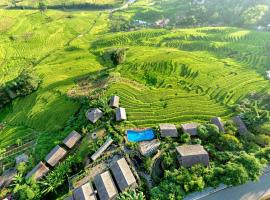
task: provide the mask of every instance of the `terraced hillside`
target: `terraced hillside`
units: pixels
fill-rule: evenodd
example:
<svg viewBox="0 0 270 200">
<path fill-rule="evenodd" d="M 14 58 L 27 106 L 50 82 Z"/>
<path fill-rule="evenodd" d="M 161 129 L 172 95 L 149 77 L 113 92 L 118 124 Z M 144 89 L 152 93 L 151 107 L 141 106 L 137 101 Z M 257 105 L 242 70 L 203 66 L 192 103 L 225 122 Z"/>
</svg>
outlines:
<svg viewBox="0 0 270 200">
<path fill-rule="evenodd" d="M 37 157 L 42 156 L 42 149 L 47 154 L 47 150 L 54 146 L 54 143 L 63 138 L 69 132 L 58 132 L 64 128 L 68 120 L 79 108 L 79 103 L 69 100 L 66 96 L 66 92 L 74 85 L 74 81 L 81 76 L 85 76 L 101 69 L 102 67 L 97 61 L 95 56 L 88 51 L 89 46 L 87 42 L 96 35 L 106 31 L 107 22 L 103 20 L 107 19 L 107 13 L 101 14 L 98 12 L 77 12 L 47 11 L 45 15 L 37 11 L 13 11 L 1 10 L 1 15 L 5 16 L 0 19 L 2 25 L 1 38 L 1 48 L 0 85 L 6 84 L 5 82 L 14 78 L 23 69 L 28 68 L 40 77 L 42 81 L 38 91 L 24 98 L 17 99 L 9 106 L 1 110 L 0 115 L 0 122 L 7 124 L 1 132 L 1 143 L 4 144 L 0 148 L 8 148 L 16 143 L 16 139 L 21 138 L 23 143 L 30 139 L 31 137 L 22 138 L 27 130 L 31 129 L 39 136 L 36 148 L 38 152 Z M 73 43 L 78 45 L 73 47 Z M 4 26 L 5 23 L 10 26 Z"/>
<path fill-rule="evenodd" d="M 64 0 L 66 1 L 58 0 L 48 0 L 44 1 L 45 5 L 50 6 L 56 6 L 67 5 L 65 6 L 76 4 L 81 4 L 98 5 L 102 5 L 115 6 L 120 5 L 124 2 L 121 0 Z M 26 6 L 38 8 L 38 5 L 39 1 L 37 0 L 23 0 L 19 1 L 15 1 L 17 7 L 23 6 L 28 7 Z M 12 1 L 8 0 L 3 0 L 0 2 L 0 6 L 15 6 L 13 3 L 12 5 Z"/>
<path fill-rule="evenodd" d="M 128 33 L 121 33 L 113 35 L 106 35 L 92 43 L 92 47 L 97 51 L 104 51 L 112 46 L 120 48 L 127 48 L 128 50 L 126 62 L 115 69 L 121 76 L 138 82 L 147 86 L 147 89 L 136 90 L 131 84 L 124 81 L 120 81 L 112 86 L 109 90 L 109 94 L 116 93 L 123 97 L 123 103 L 127 108 L 129 115 L 130 123 L 135 125 L 146 126 L 155 125 L 161 122 L 172 122 L 177 123 L 195 120 L 200 121 L 207 120 L 211 117 L 219 115 L 227 118 L 230 114 L 230 107 L 249 93 L 256 91 L 264 93 L 269 91 L 269 82 L 265 77 L 265 71 L 269 69 L 269 52 L 267 44 L 267 39 L 270 33 L 261 33 L 233 28 L 204 28 L 173 30 L 175 31 L 156 30 L 136 31 Z"/>
<path fill-rule="evenodd" d="M 113 48 L 128 48 L 125 62 L 110 69 L 115 78 L 106 91 L 106 95 L 117 94 L 121 96 L 122 106 L 127 108 L 128 118 L 127 126 L 137 126 L 144 127 L 166 122 L 172 122 L 178 124 L 190 121 L 205 121 L 214 116 L 220 116 L 225 119 L 233 114 L 231 108 L 238 101 L 252 91 L 261 92 L 268 92 L 270 86 L 264 72 L 269 69 L 269 32 L 257 32 L 243 29 L 224 27 L 213 27 L 182 29 L 153 29 L 147 28 L 136 31 L 113 33 L 109 32 L 110 15 L 109 11 L 64 11 L 48 10 L 44 13 L 34 10 L 0 10 L 0 85 L 4 85 L 8 81 L 13 79 L 24 69 L 29 69 L 41 78 L 42 82 L 38 90 L 30 95 L 15 100 L 8 106 L 0 112 L 0 124 L 6 124 L 0 131 L 1 148 L 13 147 L 19 138 L 24 145 L 32 138 L 33 134 L 37 136 L 33 148 L 37 153 L 37 159 L 41 158 L 60 140 L 69 132 L 67 124 L 69 120 L 79 109 L 81 103 L 67 98 L 67 92 L 73 87 L 78 79 L 99 73 L 101 69 L 105 70 L 111 65 L 98 56 Z M 141 5 L 139 0 L 136 5 Z"/>
</svg>

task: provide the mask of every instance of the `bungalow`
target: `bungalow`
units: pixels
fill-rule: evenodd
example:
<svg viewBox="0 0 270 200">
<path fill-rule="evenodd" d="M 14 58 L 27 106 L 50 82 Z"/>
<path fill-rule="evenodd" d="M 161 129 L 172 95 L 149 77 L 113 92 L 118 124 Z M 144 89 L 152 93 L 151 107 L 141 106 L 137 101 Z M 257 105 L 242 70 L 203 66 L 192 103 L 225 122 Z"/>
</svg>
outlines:
<svg viewBox="0 0 270 200">
<path fill-rule="evenodd" d="M 29 158 L 28 155 L 27 155 L 23 153 L 23 154 L 20 155 L 15 158 L 16 164 L 16 166 L 23 162 L 25 163 L 28 162 Z"/>
<path fill-rule="evenodd" d="M 220 132 L 224 133 L 225 131 L 223 122 L 222 122 L 220 117 L 215 117 L 211 119 L 210 122 L 218 127 Z"/>
<path fill-rule="evenodd" d="M 270 71 L 266 71 L 266 75 L 268 80 L 270 80 Z"/>
<path fill-rule="evenodd" d="M 85 184 L 74 190 L 73 193 L 74 200 L 97 200 L 97 198 L 95 194 L 94 190 L 91 184 L 89 182 Z"/>
<path fill-rule="evenodd" d="M 87 111 L 86 116 L 90 122 L 91 121 L 92 123 L 96 123 L 103 115 L 103 112 L 99 109 L 98 108 L 94 108 L 94 109 Z"/>
<path fill-rule="evenodd" d="M 197 129 L 199 125 L 200 124 L 194 123 L 190 123 L 188 124 L 182 124 L 181 127 L 183 132 L 186 133 L 191 134 L 189 135 L 193 136 L 197 135 Z"/>
<path fill-rule="evenodd" d="M 113 140 L 110 138 L 108 138 L 106 142 L 91 156 L 91 159 L 94 161 L 99 158 L 104 151 L 113 143 Z"/>
<path fill-rule="evenodd" d="M 234 123 L 237 127 L 237 129 L 240 135 L 243 135 L 247 133 L 248 131 L 247 127 L 246 126 L 242 120 L 239 116 L 236 116 L 232 118 L 232 119 Z"/>
<path fill-rule="evenodd" d="M 116 121 L 120 121 L 127 120 L 127 118 L 125 108 L 120 108 L 122 107 L 116 109 Z"/>
<path fill-rule="evenodd" d="M 162 137 L 178 137 L 178 134 L 176 126 L 173 124 L 161 124 L 159 128 L 160 128 L 161 136 Z"/>
<path fill-rule="evenodd" d="M 61 160 L 66 156 L 67 152 L 67 151 L 58 145 L 45 157 L 45 160 L 49 165 L 53 167 L 59 163 L 60 161 Z"/>
<path fill-rule="evenodd" d="M 26 180 L 27 179 L 32 177 L 35 180 L 39 180 L 49 172 L 51 170 L 42 162 L 41 162 L 35 166 L 26 176 Z"/>
<path fill-rule="evenodd" d="M 120 188 L 121 192 L 125 191 L 129 189 L 135 189 L 137 186 L 136 180 L 125 158 L 122 158 L 112 165 L 111 169 L 114 177 L 117 183 L 119 188 Z"/>
<path fill-rule="evenodd" d="M 112 96 L 110 100 L 110 104 L 109 102 L 110 107 L 114 108 L 118 108 L 119 106 L 119 102 L 120 100 L 119 96 Z"/>
<path fill-rule="evenodd" d="M 110 200 L 115 199 L 118 194 L 118 193 L 117 189 L 109 172 L 110 171 L 105 171 L 105 172 L 96 176 L 95 175 L 94 181 L 98 194 L 99 198 L 102 200 Z"/>
<path fill-rule="evenodd" d="M 158 139 L 153 139 L 155 140 L 148 141 L 144 141 L 139 143 L 139 151 L 142 155 L 147 157 L 148 156 L 152 155 L 153 153 L 157 151 L 161 143 L 160 143 Z"/>
<path fill-rule="evenodd" d="M 17 172 L 15 168 L 13 168 L 5 170 L 1 176 L 0 177 L 0 189 L 4 187 L 6 187 L 10 185 L 12 183 L 13 179 L 17 174 Z"/>
<path fill-rule="evenodd" d="M 76 131 L 72 131 L 63 141 L 63 145 L 64 144 L 70 149 L 74 147 L 77 142 L 81 139 L 81 135 L 77 132 Z"/>
<path fill-rule="evenodd" d="M 198 164 L 200 163 L 206 166 L 210 165 L 209 164 L 209 156 L 207 151 L 201 145 L 197 144 L 195 145 L 184 145 L 176 147 L 176 148 L 178 155 L 178 160 L 180 165 L 184 167 L 190 167 L 196 164 Z"/>
</svg>

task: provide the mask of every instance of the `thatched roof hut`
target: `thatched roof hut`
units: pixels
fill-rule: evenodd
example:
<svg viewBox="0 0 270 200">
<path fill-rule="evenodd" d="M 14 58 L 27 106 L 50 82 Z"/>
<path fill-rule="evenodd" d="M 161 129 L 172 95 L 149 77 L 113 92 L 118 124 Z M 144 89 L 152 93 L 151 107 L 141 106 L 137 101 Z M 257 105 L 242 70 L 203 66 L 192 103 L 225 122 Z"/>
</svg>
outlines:
<svg viewBox="0 0 270 200">
<path fill-rule="evenodd" d="M 91 159 L 94 161 L 99 158 L 104 151 L 113 143 L 113 140 L 110 138 L 108 138 L 106 142 L 91 156 Z"/>
<path fill-rule="evenodd" d="M 24 153 L 20 155 L 15 158 L 16 164 L 17 165 L 18 165 L 23 162 L 26 162 L 24 163 L 28 162 L 29 158 L 28 155 L 27 155 Z"/>
<path fill-rule="evenodd" d="M 184 145 L 176 147 L 177 153 L 179 154 L 178 159 L 180 165 L 184 167 L 190 167 L 196 164 L 200 164 L 199 163 L 204 165 L 207 166 L 209 165 L 209 156 L 207 151 L 201 145 L 197 144 L 195 145 Z"/>
<path fill-rule="evenodd" d="M 120 100 L 119 96 L 112 96 L 110 100 L 110 104 L 109 102 L 110 107 L 114 108 L 118 108 L 119 106 L 119 102 Z"/>
<path fill-rule="evenodd" d="M 95 123 L 103 116 L 103 112 L 99 109 L 97 108 L 93 108 L 95 109 L 89 110 L 86 114 L 86 116 L 88 119 L 89 120 L 93 123 Z"/>
<path fill-rule="evenodd" d="M 122 192 L 128 189 L 135 189 L 137 186 L 136 180 L 125 158 L 122 158 L 112 165 L 111 169 L 114 177 L 117 183 L 117 184 L 121 191 Z"/>
<path fill-rule="evenodd" d="M 144 141 L 139 143 L 139 152 L 144 156 L 149 156 L 153 154 L 155 152 L 156 152 L 160 145 L 161 144 L 159 140 L 157 139 L 153 139 L 155 140 L 148 141 Z"/>
<path fill-rule="evenodd" d="M 63 141 L 63 145 L 64 143 L 69 149 L 73 148 L 76 143 L 81 139 L 81 135 L 77 132 L 76 131 L 72 131 Z"/>
<path fill-rule="evenodd" d="M 27 179 L 32 177 L 35 180 L 39 180 L 49 172 L 51 170 L 42 162 L 41 162 L 35 166 L 26 176 L 26 180 Z"/>
<path fill-rule="evenodd" d="M 110 171 L 106 171 L 103 173 L 98 175 L 94 178 L 94 182 L 97 189 L 99 198 L 102 200 L 110 200 L 115 199 L 118 194 L 117 189 L 109 172 Z"/>
<path fill-rule="evenodd" d="M 162 124 L 158 127 L 160 128 L 161 136 L 162 137 L 178 137 L 178 132 L 176 126 L 173 124 Z"/>
<path fill-rule="evenodd" d="M 85 184 L 74 190 L 73 193 L 74 200 L 97 200 L 97 198 L 95 194 L 94 190 L 91 184 L 89 182 Z"/>
<path fill-rule="evenodd" d="M 51 166 L 54 167 L 56 165 L 66 156 L 67 152 L 67 151 L 58 145 L 45 157 L 45 161 Z"/>
<path fill-rule="evenodd" d="M 4 187 L 5 187 L 9 186 L 12 182 L 14 177 L 16 176 L 17 172 L 18 171 L 14 168 L 10 168 L 12 169 L 8 169 L 4 171 L 0 177 L 0 189 Z"/>
<path fill-rule="evenodd" d="M 127 120 L 126 112 L 125 108 L 120 108 L 122 107 L 116 109 L 116 121 L 120 121 Z"/>
<path fill-rule="evenodd" d="M 246 126 L 242 120 L 239 116 L 236 116 L 232 118 L 232 119 L 234 123 L 237 127 L 239 134 L 243 135 L 247 133 L 248 131 L 247 127 Z"/>
<path fill-rule="evenodd" d="M 199 124 L 195 123 L 190 123 L 186 124 L 182 124 L 181 127 L 183 132 L 186 133 L 191 134 L 189 135 L 194 136 L 198 134 L 197 131 L 197 127 L 198 129 Z"/>
<path fill-rule="evenodd" d="M 222 122 L 220 117 L 215 117 L 211 119 L 210 122 L 218 127 L 220 132 L 224 133 L 225 131 L 223 122 Z"/>
</svg>

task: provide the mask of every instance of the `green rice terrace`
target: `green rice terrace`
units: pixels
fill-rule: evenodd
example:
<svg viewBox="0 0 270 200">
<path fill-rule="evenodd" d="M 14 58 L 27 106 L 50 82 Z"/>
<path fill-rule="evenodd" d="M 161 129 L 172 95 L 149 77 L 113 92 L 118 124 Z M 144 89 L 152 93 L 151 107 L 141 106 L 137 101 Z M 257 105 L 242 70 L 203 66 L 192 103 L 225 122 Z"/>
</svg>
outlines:
<svg viewBox="0 0 270 200">
<path fill-rule="evenodd" d="M 130 199 L 149 199 L 181 199 L 190 192 L 201 190 L 207 186 L 213 186 L 204 179 L 204 185 L 176 187 L 173 196 L 165 197 L 165 185 L 172 181 L 165 176 L 179 176 L 169 160 L 176 157 L 174 153 L 170 156 L 164 153 L 178 143 L 203 144 L 210 153 L 211 168 L 224 168 L 226 162 L 234 164 L 241 160 L 238 153 L 242 151 L 248 156 L 260 157 L 263 166 L 270 157 L 264 157 L 270 144 L 269 96 L 270 92 L 269 72 L 270 66 L 270 40 L 268 3 L 262 0 L 251 9 L 248 4 L 243 4 L 239 21 L 233 21 L 234 17 L 226 17 L 225 11 L 221 12 L 218 1 L 187 1 L 162 0 L 158 1 L 146 0 L 129 1 L 119 0 L 106 0 L 32 1 L 28 0 L 14 1 L 5 0 L 0 2 L 0 174 L 14 165 L 14 158 L 23 153 L 30 156 L 28 171 L 40 161 L 58 144 L 62 142 L 73 129 L 82 133 L 83 139 L 75 150 L 70 150 L 71 155 L 80 158 L 76 165 L 68 158 L 60 166 L 70 168 L 69 177 L 82 172 L 83 167 L 90 154 L 94 153 L 108 138 L 103 135 L 97 140 L 88 140 L 95 129 L 105 128 L 117 145 L 125 142 L 125 130 L 151 128 L 157 131 L 160 124 L 175 124 L 178 130 L 182 124 L 194 122 L 207 125 L 200 130 L 214 131 L 207 126 L 211 118 L 218 117 L 228 122 L 224 125 L 232 146 L 221 143 L 222 148 L 217 147 L 218 151 L 230 152 L 228 154 L 216 153 L 213 137 L 206 138 L 209 143 L 202 140 L 206 137 L 192 138 L 184 133 L 178 139 L 161 141 L 162 148 L 157 156 L 167 160 L 164 166 L 171 170 L 172 174 L 164 173 L 156 169 L 151 171 L 155 184 L 151 186 L 147 181 L 148 174 L 138 175 L 146 183 L 140 184 L 141 193 L 129 195 L 139 196 Z M 20 192 L 20 188 L 2 190 L 0 197 L 2 199 L 13 190 L 16 199 L 64 199 L 69 190 L 66 176 L 62 176 L 56 188 L 49 188 L 37 197 L 29 193 L 24 197 Z M 110 121 L 113 111 L 108 108 L 107 102 L 112 95 L 119 95 L 121 107 L 126 108 L 127 120 L 120 123 Z M 239 114 L 251 132 L 251 137 L 241 138 L 231 123 L 231 118 Z M 85 116 L 87 109 L 99 107 L 105 114 L 104 120 L 95 124 L 89 123 Z M 142 159 L 143 166 L 154 165 L 157 161 L 155 155 L 152 164 L 149 158 Z M 221 182 L 231 185 L 242 184 L 248 180 L 235 183 L 224 180 L 217 179 L 213 184 Z M 32 192 L 37 194 L 38 186 L 31 185 Z M 127 146 L 133 150 L 138 146 L 128 142 Z M 119 199 L 129 199 L 124 193 Z M 209 19 L 200 18 L 203 12 Z M 210 173 L 215 176 L 220 173 L 215 171 Z M 54 167 L 55 171 L 59 171 L 61 167 Z M 228 162 L 227 157 L 236 159 Z M 166 178 L 157 180 L 158 175 Z M 148 185 L 147 189 L 143 189 L 143 184 Z M 235 2 L 235 7 L 243 2 Z M 192 168 L 190 174 L 197 170 Z M 224 10 L 228 9 L 224 2 Z M 253 15 L 254 9 L 259 11 Z M 259 177 L 254 175 L 253 181 Z M 193 12 L 193 19 L 189 18 Z M 66 187 L 59 188 L 60 184 Z M 194 176 L 190 179 L 199 178 Z"/>
</svg>

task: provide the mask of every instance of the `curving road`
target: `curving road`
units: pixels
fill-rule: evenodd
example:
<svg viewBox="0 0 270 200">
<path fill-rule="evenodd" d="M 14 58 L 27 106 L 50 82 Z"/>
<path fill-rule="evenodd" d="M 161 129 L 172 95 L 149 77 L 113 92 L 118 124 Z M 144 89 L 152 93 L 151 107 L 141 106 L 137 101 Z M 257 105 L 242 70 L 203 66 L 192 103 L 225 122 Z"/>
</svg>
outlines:
<svg viewBox="0 0 270 200">
<path fill-rule="evenodd" d="M 249 182 L 245 184 L 240 186 L 232 187 L 222 190 L 218 192 L 202 198 L 199 199 L 202 200 L 258 200 L 266 193 L 270 192 L 270 172 L 267 172 L 262 176 L 258 182 Z"/>
</svg>

